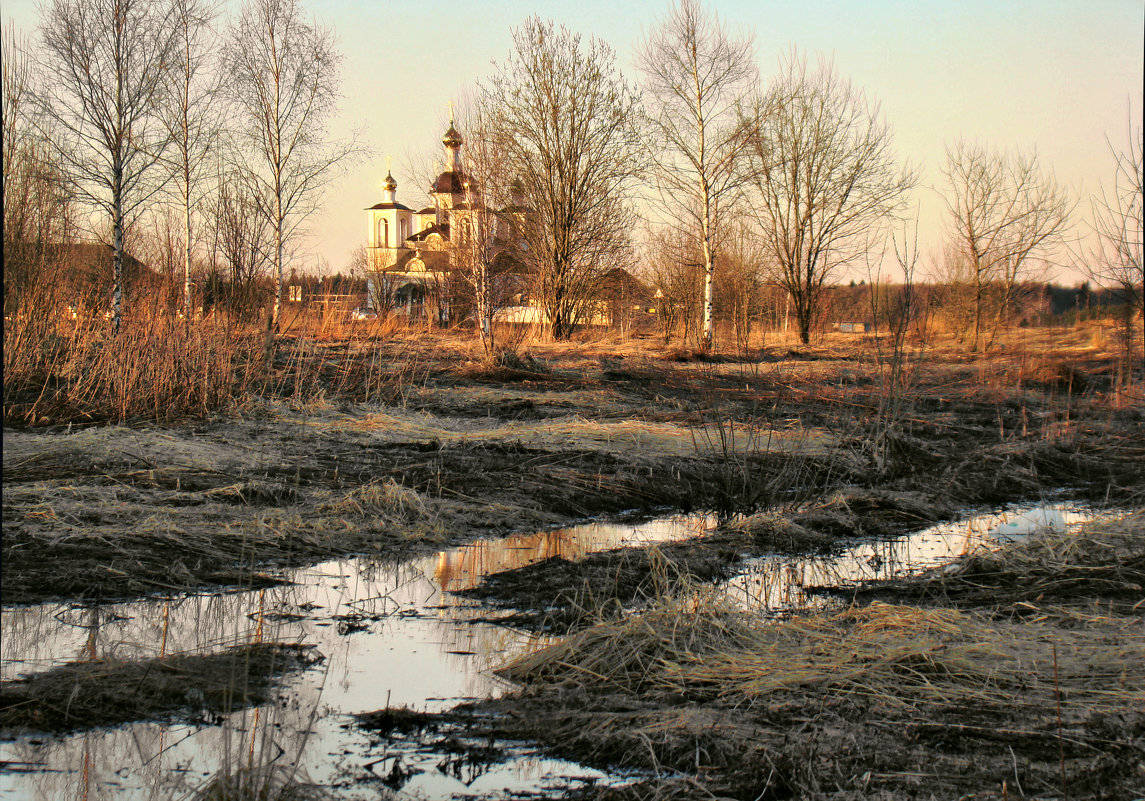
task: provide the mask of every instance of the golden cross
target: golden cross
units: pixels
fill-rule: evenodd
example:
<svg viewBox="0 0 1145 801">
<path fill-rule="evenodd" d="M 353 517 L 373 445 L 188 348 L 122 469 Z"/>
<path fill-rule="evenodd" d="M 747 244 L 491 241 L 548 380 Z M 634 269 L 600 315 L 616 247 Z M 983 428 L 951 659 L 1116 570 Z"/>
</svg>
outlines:
<svg viewBox="0 0 1145 801">
<path fill-rule="evenodd" d="M 447 104 L 449 108 L 450 122 L 451 126 L 454 122 L 454 102 L 450 99 Z"/>
<path fill-rule="evenodd" d="M 388 174 L 391 170 L 392 162 L 392 156 L 387 155 L 386 158 L 387 168 L 387 170 Z"/>
</svg>

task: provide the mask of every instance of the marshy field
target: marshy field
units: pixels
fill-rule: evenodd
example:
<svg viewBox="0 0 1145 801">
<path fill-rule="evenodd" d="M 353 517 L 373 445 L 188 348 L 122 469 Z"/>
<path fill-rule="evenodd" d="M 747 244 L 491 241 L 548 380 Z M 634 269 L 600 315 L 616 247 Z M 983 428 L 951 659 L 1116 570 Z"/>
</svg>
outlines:
<svg viewBox="0 0 1145 801">
<path fill-rule="evenodd" d="M 700 354 L 638 338 L 530 344 L 490 360 L 462 333 L 356 331 L 282 338 L 268 368 L 260 338 L 132 330 L 81 357 L 63 340 L 5 364 L 0 797 L 57 799 L 456 798 L 746 799 L 1124 799 L 1145 797 L 1145 405 L 1140 384 L 1125 383 L 1102 322 L 1012 332 L 987 354 L 934 346 L 888 355 L 874 335 L 828 334 L 807 346 L 775 336 L 755 349 Z"/>
</svg>

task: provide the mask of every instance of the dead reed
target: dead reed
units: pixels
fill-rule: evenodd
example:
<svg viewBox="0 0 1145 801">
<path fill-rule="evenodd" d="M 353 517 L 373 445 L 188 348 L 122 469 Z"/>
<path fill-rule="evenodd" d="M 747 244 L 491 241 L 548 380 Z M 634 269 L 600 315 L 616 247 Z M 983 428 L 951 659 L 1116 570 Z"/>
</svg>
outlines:
<svg viewBox="0 0 1145 801">
<path fill-rule="evenodd" d="M 167 423 L 206 415 L 265 396 L 305 403 L 328 397 L 364 402 L 401 403 L 412 387 L 425 380 L 426 370 L 417 350 L 401 344 L 386 348 L 372 329 L 352 329 L 334 342 L 324 335 L 283 337 L 274 351 L 273 363 L 267 367 L 261 333 L 255 327 L 232 320 L 223 313 L 190 323 L 163 308 L 141 306 L 116 334 L 100 316 L 30 323 L 23 317 L 4 327 L 4 418 L 7 423 L 32 425 L 140 421 Z"/>
<path fill-rule="evenodd" d="M 257 345 L 254 338 L 218 325 L 200 324 L 189 326 L 172 315 L 155 313 L 126 320 L 117 336 L 101 321 L 83 320 L 61 325 L 38 342 L 17 332 L 6 336 L 4 352 L 5 381 L 4 420 L 29 424 L 118 421 L 143 418 L 162 422 L 206 414 L 248 391 L 258 374 Z"/>
<path fill-rule="evenodd" d="M 731 607 L 717 592 L 699 589 L 663 598 L 644 614 L 606 621 L 505 665 L 503 675 L 524 685 L 523 703 L 545 710 L 543 722 L 530 722 L 530 731 L 568 753 L 603 762 L 684 772 L 701 784 L 686 797 L 727 796 L 740 798 L 1005 797 L 1003 778 L 1017 797 L 1132 798 L 1145 766 L 1145 639 L 1141 636 L 1141 585 L 1139 575 L 1122 571 L 1116 579 L 1137 604 L 1039 605 L 1054 582 L 1140 551 L 1140 516 L 1135 522 L 1094 525 L 1078 538 L 1051 535 L 992 555 L 973 555 L 929 579 L 958 586 L 963 576 L 1004 575 L 999 585 L 1033 583 L 1014 606 L 1026 614 L 997 616 L 992 609 L 923 608 L 876 602 L 834 613 L 809 614 L 775 622 Z M 656 780 L 640 792 L 657 795 L 664 781 Z"/>
</svg>

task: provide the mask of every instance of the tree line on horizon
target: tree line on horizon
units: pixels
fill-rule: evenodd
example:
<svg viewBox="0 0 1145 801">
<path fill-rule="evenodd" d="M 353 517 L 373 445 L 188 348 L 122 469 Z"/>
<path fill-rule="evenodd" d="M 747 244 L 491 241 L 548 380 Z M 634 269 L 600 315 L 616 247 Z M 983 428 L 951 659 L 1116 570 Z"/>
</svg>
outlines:
<svg viewBox="0 0 1145 801">
<path fill-rule="evenodd" d="M 1046 264 L 1068 260 L 1124 302 L 1127 353 L 1145 300 L 1141 253 L 1142 131 L 1131 129 L 1129 151 L 1111 149 L 1114 180 L 1090 204 L 1088 250 L 1079 252 L 1077 204 L 1036 155 L 963 140 L 948 142 L 943 170 L 947 233 L 929 258 L 921 259 L 911 199 L 920 173 L 895 155 L 893 130 L 876 102 L 827 60 L 813 61 L 793 48 L 769 81 L 761 79 L 752 35 L 735 31 L 696 0 L 676 0 L 637 46 L 637 79 L 624 76 L 609 45 L 533 16 L 514 31 L 512 53 L 469 89 L 464 170 L 482 190 L 479 212 L 471 214 L 459 266 L 474 312 L 474 329 L 490 351 L 504 265 L 524 265 L 553 339 L 569 338 L 583 321 L 584 298 L 604 273 L 632 266 L 656 291 L 666 335 L 682 331 L 701 350 L 714 348 L 717 315 L 741 332 L 759 318 L 758 298 L 779 296 L 803 343 L 823 320 L 827 289 L 855 274 L 908 289 L 924 279 L 955 287 L 970 349 L 987 350 L 1016 307 L 1022 287 L 1045 278 Z M 35 45 L 7 36 L 3 43 L 4 316 L 15 321 L 58 296 L 66 282 L 68 245 L 85 234 L 109 245 L 112 264 L 92 303 L 105 309 L 115 332 L 125 311 L 124 254 L 131 251 L 172 279 L 168 305 L 192 321 L 194 275 L 213 275 L 217 295 L 242 317 L 264 315 L 269 344 L 280 323 L 285 276 L 295 267 L 306 220 L 322 203 L 324 191 L 364 150 L 328 131 L 340 86 L 340 61 L 331 31 L 310 20 L 300 0 L 247 0 L 227 19 L 209 0 L 52 0 L 44 5 Z M 274 284 L 269 299 L 261 283 L 266 275 Z"/>
</svg>

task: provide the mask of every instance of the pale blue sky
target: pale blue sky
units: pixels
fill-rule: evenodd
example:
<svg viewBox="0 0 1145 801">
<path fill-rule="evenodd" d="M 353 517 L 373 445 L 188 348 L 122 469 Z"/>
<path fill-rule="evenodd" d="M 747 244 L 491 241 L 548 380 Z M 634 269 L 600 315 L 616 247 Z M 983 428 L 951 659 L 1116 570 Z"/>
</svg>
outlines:
<svg viewBox="0 0 1145 801">
<path fill-rule="evenodd" d="M 944 144 L 961 136 L 1005 148 L 1037 149 L 1042 160 L 1082 201 L 1078 213 L 1086 208 L 1089 194 L 1112 175 L 1106 137 L 1124 148 L 1130 122 L 1140 126 L 1145 18 L 1145 0 L 882 0 L 878 2 L 831 0 L 715 0 L 708 3 L 731 28 L 754 31 L 759 68 L 765 82 L 775 73 L 778 59 L 793 46 L 812 55 L 832 55 L 838 70 L 878 101 L 894 129 L 899 156 L 923 167 L 923 181 L 916 195 L 921 211 L 920 239 L 924 252 L 938 249 L 942 234 L 943 201 L 930 187 L 941 187 Z M 417 152 L 439 158 L 447 101 L 457 99 L 510 50 L 511 30 L 532 13 L 551 19 L 585 35 L 597 35 L 616 49 L 623 70 L 634 79 L 633 50 L 643 34 L 668 8 L 667 0 L 535 0 L 529 3 L 476 0 L 436 0 L 431 4 L 378 0 L 310 0 L 311 14 L 335 31 L 344 57 L 343 96 L 337 130 L 362 129 L 364 141 L 375 153 L 332 188 L 324 209 L 311 222 L 311 253 L 323 256 L 334 270 L 345 267 L 351 250 L 365 241 L 365 208 L 380 200 L 387 155 L 392 155 L 399 199 L 414 207 L 425 199 L 411 183 L 407 160 Z M 2 20 L 30 33 L 38 16 L 34 0 L 3 0 Z"/>
</svg>

